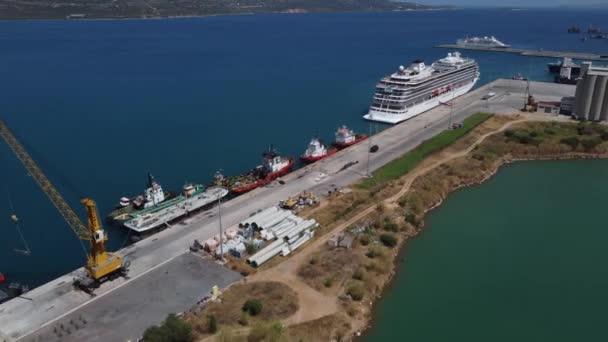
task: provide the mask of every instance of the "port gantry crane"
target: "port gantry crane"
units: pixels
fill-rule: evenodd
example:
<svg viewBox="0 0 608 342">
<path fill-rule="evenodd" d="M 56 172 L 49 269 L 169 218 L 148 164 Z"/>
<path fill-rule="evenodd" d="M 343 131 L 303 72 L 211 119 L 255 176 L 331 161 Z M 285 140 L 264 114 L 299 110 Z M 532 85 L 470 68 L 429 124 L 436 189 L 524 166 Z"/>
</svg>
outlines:
<svg viewBox="0 0 608 342">
<path fill-rule="evenodd" d="M 87 259 L 86 269 L 90 278 L 86 283 L 81 282 L 77 285 L 88 287 L 96 287 L 101 282 L 113 276 L 126 271 L 120 256 L 106 251 L 105 244 L 108 238 L 102 227 L 98 216 L 95 202 L 91 199 L 85 198 L 80 201 L 85 207 L 87 219 L 86 227 L 49 180 L 2 120 L 0 120 L 0 135 L 5 141 L 30 175 L 56 208 L 72 230 L 80 240 L 86 240 L 91 244 Z"/>
</svg>

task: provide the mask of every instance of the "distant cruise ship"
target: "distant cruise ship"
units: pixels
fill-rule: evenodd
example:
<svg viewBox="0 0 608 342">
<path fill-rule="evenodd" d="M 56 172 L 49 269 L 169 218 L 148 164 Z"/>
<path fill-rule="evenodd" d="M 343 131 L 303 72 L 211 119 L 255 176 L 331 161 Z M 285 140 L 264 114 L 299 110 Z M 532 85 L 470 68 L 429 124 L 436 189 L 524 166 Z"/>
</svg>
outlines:
<svg viewBox="0 0 608 342">
<path fill-rule="evenodd" d="M 503 43 L 497 39 L 493 36 L 489 37 L 474 37 L 470 38 L 468 37 L 464 39 L 458 39 L 456 44 L 463 47 L 479 47 L 502 48 L 507 48 L 511 46 Z"/>
<path fill-rule="evenodd" d="M 381 79 L 377 85 L 372 104 L 367 114 L 362 117 L 368 120 L 394 124 L 406 120 L 431 109 L 442 103 L 446 103 L 470 91 L 478 80 L 480 75 L 478 64 L 472 59 L 461 57 L 460 52 L 450 53 L 445 58 L 435 61 L 431 66 L 427 66 L 422 60 L 416 60 L 407 68 L 400 66 L 398 71 Z"/>
</svg>

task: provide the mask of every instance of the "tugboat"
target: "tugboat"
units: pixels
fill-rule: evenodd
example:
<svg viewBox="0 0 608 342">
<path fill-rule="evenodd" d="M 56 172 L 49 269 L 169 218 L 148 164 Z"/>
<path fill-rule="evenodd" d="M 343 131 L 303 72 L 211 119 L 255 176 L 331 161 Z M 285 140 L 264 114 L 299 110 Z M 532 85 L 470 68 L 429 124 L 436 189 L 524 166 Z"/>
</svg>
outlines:
<svg viewBox="0 0 608 342">
<path fill-rule="evenodd" d="M 276 151 L 272 147 L 263 153 L 263 159 L 262 164 L 245 174 L 237 176 L 224 178 L 216 175 L 216 183 L 228 188 L 233 194 L 241 194 L 247 192 L 264 185 L 279 177 L 280 177 L 290 172 L 295 162 L 294 158 L 290 157 L 279 156 Z"/>
<path fill-rule="evenodd" d="M 340 149 L 346 148 L 347 147 L 358 143 L 368 138 L 368 135 L 355 133 L 353 130 L 349 129 L 344 125 L 337 129 L 335 136 L 334 146 Z"/>
<path fill-rule="evenodd" d="M 143 194 L 131 199 L 123 196 L 120 200 L 114 211 L 113 211 L 108 215 L 107 220 L 111 222 L 122 222 L 130 219 L 132 215 L 137 213 L 142 210 L 152 208 L 173 197 L 171 194 L 164 192 L 161 186 L 149 172 L 148 175 L 148 182 L 147 187 Z"/>
<path fill-rule="evenodd" d="M 600 28 L 596 26 L 590 25 L 588 28 L 587 32 L 590 33 L 602 33 L 601 28 Z"/>
<path fill-rule="evenodd" d="M 304 154 L 300 156 L 301 160 L 306 163 L 312 163 L 316 161 L 320 160 L 336 153 L 339 150 L 335 147 L 328 150 L 326 146 L 317 138 L 312 138 Z"/>
<path fill-rule="evenodd" d="M 514 80 L 523 81 L 527 81 L 527 77 L 526 79 L 521 73 L 518 73 L 512 76 L 513 81 Z"/>
</svg>

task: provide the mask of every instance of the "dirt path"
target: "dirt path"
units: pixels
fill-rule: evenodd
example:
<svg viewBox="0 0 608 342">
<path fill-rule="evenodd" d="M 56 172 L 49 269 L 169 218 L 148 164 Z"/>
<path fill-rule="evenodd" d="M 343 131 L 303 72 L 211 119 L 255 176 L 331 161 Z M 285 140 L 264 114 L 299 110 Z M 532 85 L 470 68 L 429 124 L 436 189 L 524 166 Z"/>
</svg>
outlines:
<svg viewBox="0 0 608 342">
<path fill-rule="evenodd" d="M 386 205 L 395 205 L 404 194 L 408 191 L 415 180 L 422 175 L 447 162 L 467 155 L 487 138 L 490 136 L 503 131 L 516 124 L 533 120 L 527 117 L 526 118 L 507 122 L 504 125 L 497 129 L 480 136 L 474 143 L 464 150 L 446 154 L 437 161 L 427 166 L 417 167 L 405 177 L 405 181 L 401 189 L 393 196 L 384 201 Z"/>
<path fill-rule="evenodd" d="M 378 203 L 365 209 L 346 221 L 338 225 L 313 242 L 294 256 L 275 266 L 252 275 L 245 280 L 251 282 L 272 280 L 285 283 L 289 286 L 298 294 L 299 302 L 299 308 L 295 314 L 283 320 L 283 324 L 287 326 L 314 320 L 338 312 L 337 296 L 321 293 L 300 280 L 297 274 L 298 268 L 309 260 L 311 254 L 315 252 L 333 236 L 359 221 L 374 211 Z M 439 166 L 454 159 L 465 156 L 488 137 L 502 131 L 516 124 L 528 121 L 539 121 L 544 120 L 537 117 L 526 116 L 522 119 L 508 122 L 499 128 L 485 134 L 481 136 L 467 148 L 461 151 L 453 152 L 440 156 L 438 160 L 430 164 L 417 167 L 403 178 L 404 182 L 400 190 L 394 195 L 382 202 L 386 205 L 396 205 L 399 200 L 410 188 L 413 183 L 418 177 Z"/>
</svg>

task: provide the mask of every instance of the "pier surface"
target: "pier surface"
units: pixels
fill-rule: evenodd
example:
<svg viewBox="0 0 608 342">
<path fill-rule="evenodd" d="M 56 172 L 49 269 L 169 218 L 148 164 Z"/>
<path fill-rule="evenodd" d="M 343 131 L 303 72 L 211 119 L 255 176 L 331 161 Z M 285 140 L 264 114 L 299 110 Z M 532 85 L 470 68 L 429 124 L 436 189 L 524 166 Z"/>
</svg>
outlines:
<svg viewBox="0 0 608 342">
<path fill-rule="evenodd" d="M 526 56 L 562 58 L 567 57 L 574 59 L 593 61 L 608 61 L 608 54 L 604 55 L 589 53 L 556 51 L 544 50 L 521 49 L 517 48 L 482 47 L 462 46 L 454 44 L 442 44 L 435 47 L 442 48 L 465 50 L 470 50 L 494 52 L 514 53 Z"/>
<path fill-rule="evenodd" d="M 129 279 L 121 278 L 102 284 L 93 297 L 74 289 L 71 284 L 75 275 L 84 271 L 80 269 L 27 292 L 27 298 L 16 298 L 0 305 L 0 341 L 28 341 L 81 340 L 86 336 L 86 341 L 133 341 L 142 334 L 146 326 L 159 323 L 168 313 L 186 310 L 205 294 L 213 284 L 224 287 L 240 278 L 234 272 L 224 269 L 189 252 L 188 248 L 196 238 L 201 242 L 218 233 L 217 207 L 183 221 L 155 235 L 127 247 L 118 253 L 130 262 Z M 348 186 L 360 179 L 366 174 L 369 143 L 379 146 L 379 150 L 369 156 L 369 170 L 373 171 L 400 156 L 448 127 L 450 122 L 450 108 L 440 106 L 407 121 L 389 128 L 373 136 L 370 141 L 352 146 L 328 158 L 293 172 L 282 178 L 284 184 L 275 181 L 268 185 L 233 199 L 222 204 L 222 220 L 225 227 L 236 224 L 256 211 L 276 204 L 281 200 L 307 189 L 321 196 L 338 187 Z M 458 122 L 477 112 L 486 112 L 510 114 L 518 112 L 523 105 L 527 82 L 501 79 L 483 86 L 455 99 L 451 121 Z M 575 86 L 548 83 L 530 82 L 530 92 L 537 100 L 559 100 L 562 96 L 574 96 Z M 57 335 L 61 327 L 74 326 L 73 320 L 79 329 L 71 328 L 72 338 Z M 487 100 L 481 100 L 489 91 L 497 94 Z M 355 161 L 360 162 L 344 170 L 344 165 Z M 81 317 L 88 322 L 83 327 Z"/>
</svg>

